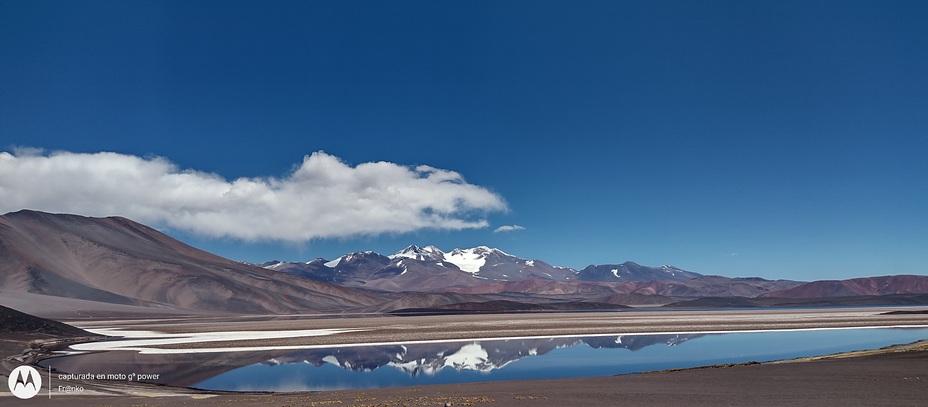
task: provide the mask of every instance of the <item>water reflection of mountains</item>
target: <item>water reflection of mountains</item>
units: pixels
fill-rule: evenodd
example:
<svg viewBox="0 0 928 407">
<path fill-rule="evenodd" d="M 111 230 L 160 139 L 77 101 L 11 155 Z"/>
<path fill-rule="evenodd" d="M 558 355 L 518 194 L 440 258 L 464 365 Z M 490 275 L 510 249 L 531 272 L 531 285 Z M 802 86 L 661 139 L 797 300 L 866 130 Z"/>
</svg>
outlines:
<svg viewBox="0 0 928 407">
<path fill-rule="evenodd" d="M 261 363 L 268 365 L 304 363 L 316 366 L 331 364 L 351 371 L 369 371 L 386 366 L 401 370 L 412 376 L 431 375 L 446 367 L 455 369 L 486 372 L 501 368 L 519 359 L 548 353 L 556 349 L 582 345 L 598 348 L 622 348 L 634 351 L 653 345 L 676 345 L 704 335 L 627 335 L 619 336 L 521 339 L 517 340 L 466 341 L 462 342 L 331 348 L 295 351 L 225 352 L 212 353 L 144 354 L 132 351 L 96 352 L 51 359 L 41 362 L 43 367 L 52 366 L 56 372 L 71 373 L 129 373 L 133 372 L 162 374 L 156 383 L 189 386 L 245 366 Z"/>
<path fill-rule="evenodd" d="M 652 345 L 673 346 L 704 335 L 688 335 L 669 334 L 665 335 L 632 335 L 588 337 L 522 339 L 398 345 L 349 347 L 325 349 L 316 349 L 294 352 L 263 362 L 270 365 L 304 363 L 316 366 L 331 364 L 353 371 L 369 371 L 386 366 L 397 368 L 413 376 L 434 374 L 447 367 L 459 370 L 469 370 L 487 372 L 501 368 L 517 360 L 547 353 L 560 348 L 584 345 L 594 348 L 620 348 L 636 351 Z"/>
</svg>

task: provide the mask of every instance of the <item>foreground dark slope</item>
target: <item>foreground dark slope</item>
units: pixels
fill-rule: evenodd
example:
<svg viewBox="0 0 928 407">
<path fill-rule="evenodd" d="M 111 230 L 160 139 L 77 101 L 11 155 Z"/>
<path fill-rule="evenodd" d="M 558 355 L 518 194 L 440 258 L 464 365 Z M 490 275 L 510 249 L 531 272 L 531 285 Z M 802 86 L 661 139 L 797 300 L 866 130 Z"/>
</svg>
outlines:
<svg viewBox="0 0 928 407">
<path fill-rule="evenodd" d="M 371 293 L 280 273 L 222 258 L 184 244 L 144 225 L 120 217 L 100 218 L 45 213 L 25 210 L 0 216 L 0 289 L 109 303 L 165 308 L 171 310 L 208 311 L 236 313 L 293 313 L 313 311 L 339 311 L 376 304 L 383 301 Z"/>
<path fill-rule="evenodd" d="M 53 320 L 38 317 L 20 312 L 11 308 L 0 306 L 0 337 L 11 334 L 18 335 L 22 337 L 84 337 L 95 336 L 94 334 L 72 326 Z"/>
</svg>

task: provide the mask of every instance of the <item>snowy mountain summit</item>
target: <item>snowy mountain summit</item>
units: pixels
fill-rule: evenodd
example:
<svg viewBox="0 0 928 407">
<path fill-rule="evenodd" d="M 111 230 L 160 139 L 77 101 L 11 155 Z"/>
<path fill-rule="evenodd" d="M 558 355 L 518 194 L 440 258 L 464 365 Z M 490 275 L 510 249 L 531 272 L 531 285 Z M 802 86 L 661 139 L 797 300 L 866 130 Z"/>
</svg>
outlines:
<svg viewBox="0 0 928 407">
<path fill-rule="evenodd" d="M 387 257 L 372 251 L 350 253 L 329 261 L 318 259 L 308 262 L 270 262 L 263 264 L 265 268 L 328 282 L 352 286 L 360 286 L 391 291 L 429 291 L 455 287 L 465 287 L 496 282 L 507 282 L 533 280 L 552 281 L 610 281 L 617 282 L 651 280 L 679 280 L 693 278 L 700 275 L 667 266 L 659 268 L 644 267 L 630 262 L 617 265 L 590 266 L 580 271 L 570 268 L 553 266 L 541 260 L 520 258 L 496 248 L 481 246 L 463 249 L 455 248 L 448 253 L 432 245 L 425 246 L 411 245 Z"/>
<path fill-rule="evenodd" d="M 518 261 L 521 260 L 498 249 L 494 249 L 484 246 L 479 246 L 471 249 L 455 249 L 446 256 L 446 261 L 450 262 L 458 266 L 462 270 L 474 274 L 479 273 L 480 269 L 486 265 L 489 259 L 492 262 L 498 262 L 503 259 Z"/>
<path fill-rule="evenodd" d="M 532 265 L 533 261 L 521 259 L 494 248 L 483 246 L 467 249 L 455 249 L 447 253 L 432 245 L 422 247 L 415 245 L 411 245 L 406 248 L 394 254 L 386 257 L 393 260 L 402 259 L 411 259 L 419 261 L 431 261 L 439 263 L 447 263 L 448 266 L 453 265 L 462 271 L 477 275 L 485 265 L 493 266 L 503 263 L 513 263 L 525 266 Z M 444 267 L 444 264 L 437 264 Z"/>
<path fill-rule="evenodd" d="M 391 259 L 406 258 L 422 261 L 427 261 L 431 260 L 436 261 L 446 261 L 444 252 L 434 246 L 430 245 L 423 248 L 415 245 L 411 245 L 406 248 L 392 255 L 387 257 Z"/>
</svg>

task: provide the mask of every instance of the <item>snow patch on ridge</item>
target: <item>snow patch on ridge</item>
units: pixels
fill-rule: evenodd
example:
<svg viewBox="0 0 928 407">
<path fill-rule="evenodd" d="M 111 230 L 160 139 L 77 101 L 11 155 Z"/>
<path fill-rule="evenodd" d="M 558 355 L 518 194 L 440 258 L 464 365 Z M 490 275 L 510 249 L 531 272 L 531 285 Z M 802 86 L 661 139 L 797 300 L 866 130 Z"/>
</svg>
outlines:
<svg viewBox="0 0 928 407">
<path fill-rule="evenodd" d="M 434 246 L 430 245 L 423 248 L 415 245 L 411 245 L 401 251 L 386 257 L 391 259 L 406 258 L 422 261 L 425 261 L 430 259 L 439 260 L 444 260 L 445 255 L 441 250 Z"/>
<path fill-rule="evenodd" d="M 474 249 L 460 250 L 456 249 L 449 254 L 445 254 L 445 261 L 454 264 L 463 271 L 474 274 L 478 272 L 486 263 L 485 252 L 476 248 Z"/>
</svg>

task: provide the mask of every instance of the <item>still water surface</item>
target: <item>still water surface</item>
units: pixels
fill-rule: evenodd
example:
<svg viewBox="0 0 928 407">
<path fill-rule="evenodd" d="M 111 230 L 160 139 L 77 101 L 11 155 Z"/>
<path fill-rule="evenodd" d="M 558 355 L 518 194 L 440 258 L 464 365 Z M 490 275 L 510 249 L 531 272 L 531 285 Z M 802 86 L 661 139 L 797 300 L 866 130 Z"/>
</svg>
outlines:
<svg viewBox="0 0 928 407">
<path fill-rule="evenodd" d="M 664 369 L 681 368 L 727 363 L 759 362 L 876 348 L 928 338 L 928 329 L 880 328 L 711 334 L 637 335 L 452 342 L 446 343 L 306 350 L 294 352 L 224 373 L 192 385 L 201 389 L 243 391 L 288 391 L 353 389 L 464 382 L 584 377 L 622 374 Z"/>
<path fill-rule="evenodd" d="M 296 350 L 154 354 L 122 350 L 88 353 L 47 360 L 42 366 L 50 365 L 59 373 L 119 373 L 158 374 L 158 383 L 212 390 L 245 391 L 296 391 L 353 389 L 468 382 L 602 376 L 729 363 L 760 362 L 876 348 L 928 339 L 928 328 L 843 329 L 695 334 L 623 335 L 511 339 L 323 348 Z"/>
</svg>

